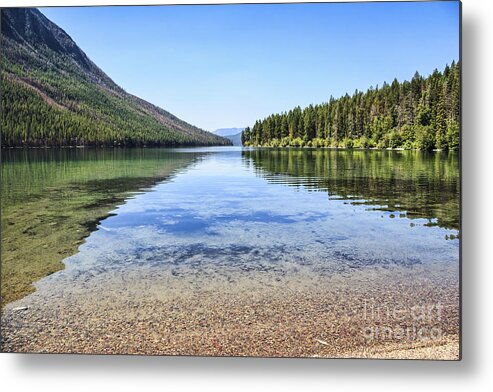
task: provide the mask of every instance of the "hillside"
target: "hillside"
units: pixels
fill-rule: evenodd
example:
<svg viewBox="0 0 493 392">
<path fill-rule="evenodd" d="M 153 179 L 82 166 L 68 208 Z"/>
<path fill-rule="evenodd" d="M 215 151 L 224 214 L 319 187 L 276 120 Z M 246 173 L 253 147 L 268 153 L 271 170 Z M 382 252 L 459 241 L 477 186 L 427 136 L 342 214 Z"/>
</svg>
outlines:
<svg viewBox="0 0 493 392">
<path fill-rule="evenodd" d="M 3 147 L 28 146 L 73 146 L 78 145 L 119 146 L 231 145 L 229 140 L 205 131 L 191 125 L 162 109 L 125 91 L 88 58 L 67 33 L 49 20 L 38 9 L 12 8 L 1 10 L 1 49 L 2 125 L 1 142 Z"/>
<path fill-rule="evenodd" d="M 331 97 L 329 102 L 309 106 L 304 109 L 297 107 L 287 112 L 272 115 L 256 122 L 252 129 L 246 128 L 242 135 L 242 143 L 247 146 L 296 147 L 397 148 L 427 150 L 438 149 L 457 150 L 460 143 L 460 64 L 453 62 L 450 66 L 446 66 L 442 72 L 436 70 L 426 78 L 416 73 L 412 80 L 399 83 L 396 79 L 390 84 L 386 83 L 380 88 L 370 88 L 365 92 L 357 91 L 351 96 L 347 94 L 337 99 Z"/>
</svg>

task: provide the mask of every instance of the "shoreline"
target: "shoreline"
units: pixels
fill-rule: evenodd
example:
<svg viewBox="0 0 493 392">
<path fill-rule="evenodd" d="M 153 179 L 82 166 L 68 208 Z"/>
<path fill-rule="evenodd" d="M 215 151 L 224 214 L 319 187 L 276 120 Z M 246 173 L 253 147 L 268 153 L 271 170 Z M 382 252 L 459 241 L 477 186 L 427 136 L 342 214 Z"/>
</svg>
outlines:
<svg viewBox="0 0 493 392">
<path fill-rule="evenodd" d="M 412 151 L 429 153 L 432 152 L 444 152 L 457 153 L 461 150 L 432 149 L 432 150 L 411 149 L 400 148 L 383 148 L 371 147 L 367 148 L 359 147 L 339 147 L 335 146 L 331 147 L 320 146 L 320 147 L 305 146 L 301 147 L 297 146 L 290 146 L 282 147 L 278 146 L 274 147 L 266 146 L 240 146 L 246 148 L 257 148 L 264 149 L 262 148 L 271 149 L 285 149 L 318 150 L 338 150 L 349 151 L 353 150 L 362 151 Z"/>
<path fill-rule="evenodd" d="M 256 146 L 245 146 L 223 145 L 196 145 L 190 146 L 186 145 L 166 146 L 149 146 L 145 145 L 141 146 L 103 146 L 83 145 L 81 146 L 1 146 L 0 150 L 62 150 L 66 149 L 70 150 L 75 149 L 154 149 L 152 148 L 161 149 L 192 148 L 223 147 L 260 148 L 277 149 L 281 149 L 332 150 L 341 150 L 348 151 L 352 150 L 365 151 L 407 151 L 430 152 L 445 152 L 458 153 L 460 149 L 454 150 L 436 149 L 428 150 L 397 148 L 382 148 L 372 147 L 368 148 L 356 147 L 310 147 L 306 146 L 300 147 L 288 146 L 284 147 Z"/>
<path fill-rule="evenodd" d="M 234 277 L 234 283 L 215 277 L 195 275 L 193 287 L 184 274 L 179 278 L 166 271 L 150 271 L 144 276 L 137 270 L 124 276 L 98 276 L 85 283 L 84 287 L 75 288 L 67 270 L 57 273 L 58 277 L 46 278 L 35 293 L 9 305 L 3 312 L 3 352 L 168 355 L 354 358 L 409 358 L 455 360 L 460 358 L 459 341 L 458 268 L 437 265 L 406 268 L 368 268 L 345 274 L 317 276 L 308 271 L 296 273 L 282 278 L 260 274 L 256 277 L 235 272 L 227 274 Z M 429 319 L 417 319 L 410 313 L 413 308 L 440 303 L 440 313 Z M 397 331 L 408 328 L 429 331 L 431 327 L 440 330 L 437 336 L 397 335 Z M 368 298 L 371 306 L 384 310 L 400 309 L 406 317 L 383 314 L 377 318 L 368 311 Z M 371 335 L 366 331 L 386 327 L 391 335 Z M 66 275 L 67 285 L 62 284 L 55 293 L 50 286 L 66 279 L 61 275 Z"/>
<path fill-rule="evenodd" d="M 37 149 L 41 150 L 74 149 L 128 149 L 144 148 L 146 149 L 159 148 L 165 148 L 169 149 L 178 148 L 196 148 L 219 147 L 236 147 L 232 145 L 191 145 L 193 146 L 185 145 L 166 146 L 164 145 L 150 145 L 152 146 L 144 145 L 140 146 L 110 145 L 103 145 L 99 146 L 95 145 L 78 145 L 76 146 L 0 146 L 0 150 L 26 150 Z"/>
<path fill-rule="evenodd" d="M 347 352 L 342 358 L 377 359 L 385 360 L 386 359 L 415 360 L 432 360 L 455 361 L 461 360 L 460 345 L 459 335 L 450 335 L 441 340 L 418 344 L 411 344 L 406 347 L 399 347 L 394 343 L 390 343 L 367 350 L 367 348 L 358 352 Z"/>
</svg>

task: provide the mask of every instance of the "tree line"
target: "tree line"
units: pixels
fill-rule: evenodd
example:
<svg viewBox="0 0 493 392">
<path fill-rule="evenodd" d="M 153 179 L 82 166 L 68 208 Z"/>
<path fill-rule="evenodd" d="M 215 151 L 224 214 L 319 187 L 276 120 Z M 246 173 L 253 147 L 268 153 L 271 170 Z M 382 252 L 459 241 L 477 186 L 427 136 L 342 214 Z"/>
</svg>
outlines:
<svg viewBox="0 0 493 392">
<path fill-rule="evenodd" d="M 347 94 L 337 99 L 331 97 L 327 103 L 311 105 L 303 109 L 299 106 L 287 112 L 271 115 L 261 120 L 256 121 L 252 128 L 247 127 L 242 134 L 242 142 L 244 146 L 289 147 L 393 148 L 428 150 L 438 149 L 447 150 L 458 150 L 460 142 L 460 63 L 454 61 L 441 72 L 437 70 L 427 77 L 423 77 L 417 71 L 411 80 L 399 83 L 396 78 L 391 84 L 385 82 L 382 87 L 370 88 L 365 92 L 357 91 L 351 96 Z"/>
</svg>

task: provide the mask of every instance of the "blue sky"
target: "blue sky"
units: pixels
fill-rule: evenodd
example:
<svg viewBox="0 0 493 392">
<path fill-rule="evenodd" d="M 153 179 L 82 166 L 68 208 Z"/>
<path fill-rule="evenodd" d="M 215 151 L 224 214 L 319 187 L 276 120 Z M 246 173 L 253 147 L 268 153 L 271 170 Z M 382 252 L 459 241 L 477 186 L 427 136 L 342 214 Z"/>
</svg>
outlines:
<svg viewBox="0 0 493 392">
<path fill-rule="evenodd" d="M 67 32 L 98 66 L 127 91 L 160 106 L 188 122 L 207 130 L 253 125 L 256 119 L 295 107 L 324 102 L 332 95 L 336 97 L 388 81 L 410 79 L 416 70 L 426 75 L 459 58 L 459 4 L 454 1 L 437 2 L 395 3 L 360 3 L 194 6 L 42 8 L 43 13 Z"/>
</svg>

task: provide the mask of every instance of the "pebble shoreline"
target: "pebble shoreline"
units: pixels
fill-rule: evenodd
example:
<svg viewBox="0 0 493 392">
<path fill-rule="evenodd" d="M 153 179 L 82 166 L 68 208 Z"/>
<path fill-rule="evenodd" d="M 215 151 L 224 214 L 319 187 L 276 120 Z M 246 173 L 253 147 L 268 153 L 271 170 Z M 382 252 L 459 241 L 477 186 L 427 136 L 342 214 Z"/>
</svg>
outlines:
<svg viewBox="0 0 493 392">
<path fill-rule="evenodd" d="M 344 276 L 312 277 L 310 282 L 299 274 L 278 280 L 265 276 L 261 279 L 240 279 L 231 284 L 221 282 L 197 282 L 193 290 L 175 277 L 160 278 L 154 282 L 145 281 L 110 286 L 111 290 L 103 290 L 97 278 L 83 289 L 59 293 L 45 288 L 6 307 L 2 316 L 2 351 L 13 352 L 225 356 L 353 358 L 410 358 L 455 360 L 459 358 L 459 298 L 457 269 L 428 270 L 416 267 L 387 270 L 362 270 Z M 422 319 L 410 310 L 432 305 L 440 303 L 440 312 L 427 308 L 430 316 Z M 413 330 L 433 330 L 440 332 L 432 336 L 417 337 Z"/>
</svg>

